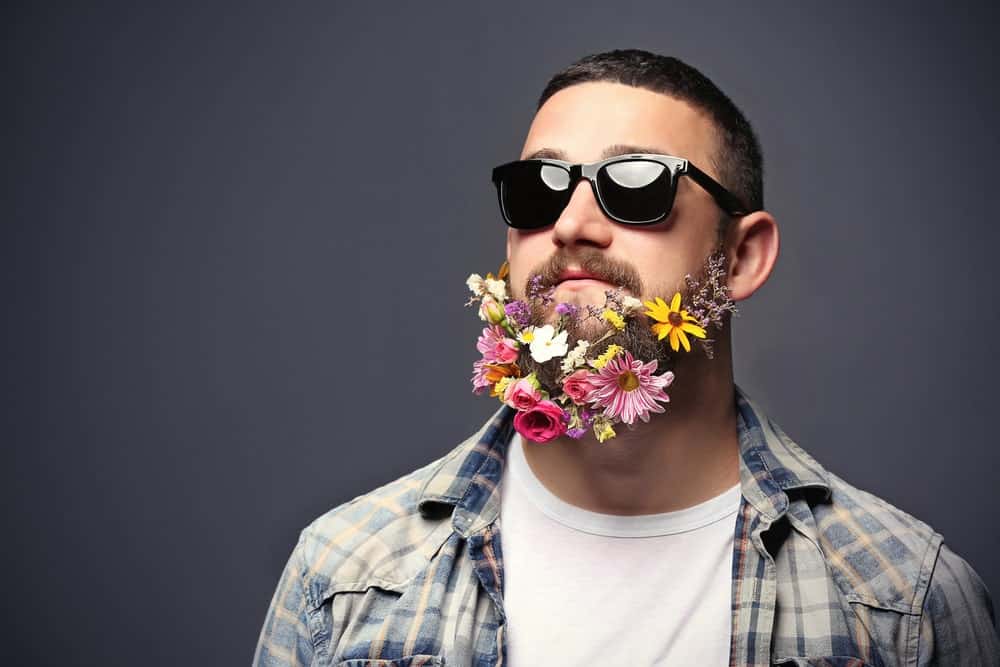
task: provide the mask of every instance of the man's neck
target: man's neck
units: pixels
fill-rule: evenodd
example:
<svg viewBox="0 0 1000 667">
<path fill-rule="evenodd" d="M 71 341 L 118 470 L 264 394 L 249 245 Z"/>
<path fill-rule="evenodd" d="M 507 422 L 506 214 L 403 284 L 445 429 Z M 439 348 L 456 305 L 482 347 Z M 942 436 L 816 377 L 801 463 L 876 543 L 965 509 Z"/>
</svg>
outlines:
<svg viewBox="0 0 1000 667">
<path fill-rule="evenodd" d="M 664 513 L 690 507 L 718 495 L 739 482 L 739 451 L 729 342 L 720 340 L 715 359 L 688 359 L 675 369 L 676 378 L 668 393 L 671 397 L 664 414 L 652 414 L 648 423 L 637 422 L 633 430 L 624 425 L 615 426 L 618 436 L 599 444 L 592 433 L 578 441 L 564 436 L 543 444 L 524 440 L 524 453 L 532 471 L 545 487 L 565 502 L 591 511 L 609 514 L 628 515 Z"/>
</svg>

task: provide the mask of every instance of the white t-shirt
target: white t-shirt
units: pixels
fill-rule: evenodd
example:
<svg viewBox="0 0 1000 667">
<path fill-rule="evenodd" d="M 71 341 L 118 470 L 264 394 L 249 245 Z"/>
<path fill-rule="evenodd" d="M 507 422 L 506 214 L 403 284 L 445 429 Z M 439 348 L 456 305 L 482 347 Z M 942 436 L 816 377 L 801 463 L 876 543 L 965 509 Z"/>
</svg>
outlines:
<svg viewBox="0 0 1000 667">
<path fill-rule="evenodd" d="M 662 514 L 623 516 L 595 513 L 567 503 L 550 492 L 533 474 L 525 458 L 521 438 L 514 433 L 501 482 L 501 525 L 508 655 L 511 667 L 529 667 L 537 665 L 728 665 L 731 633 L 732 554 L 736 515 L 740 500 L 740 485 L 693 507 Z"/>
</svg>

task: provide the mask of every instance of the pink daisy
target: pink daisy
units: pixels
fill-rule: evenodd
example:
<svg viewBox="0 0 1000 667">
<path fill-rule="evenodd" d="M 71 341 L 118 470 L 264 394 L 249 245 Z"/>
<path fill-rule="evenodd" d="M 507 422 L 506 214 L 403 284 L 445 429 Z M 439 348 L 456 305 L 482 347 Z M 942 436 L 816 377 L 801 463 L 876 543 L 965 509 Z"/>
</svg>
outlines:
<svg viewBox="0 0 1000 667">
<path fill-rule="evenodd" d="M 644 364 L 640 361 L 634 359 L 628 351 L 623 351 L 607 363 L 598 371 L 590 375 L 588 379 L 594 388 L 587 396 L 587 402 L 593 404 L 595 408 L 604 408 L 604 416 L 614 419 L 619 419 L 626 424 L 633 424 L 637 417 L 648 423 L 650 412 L 662 413 L 665 409 L 656 402 L 668 402 L 669 398 L 664 389 L 674 380 L 674 374 L 669 370 L 658 376 L 652 374 L 657 368 L 658 362 L 654 360 Z"/>
<path fill-rule="evenodd" d="M 484 358 L 474 362 L 474 373 L 472 379 L 474 394 L 481 394 L 485 389 L 492 386 L 487 377 L 489 370 L 487 366 L 487 362 Z"/>
</svg>

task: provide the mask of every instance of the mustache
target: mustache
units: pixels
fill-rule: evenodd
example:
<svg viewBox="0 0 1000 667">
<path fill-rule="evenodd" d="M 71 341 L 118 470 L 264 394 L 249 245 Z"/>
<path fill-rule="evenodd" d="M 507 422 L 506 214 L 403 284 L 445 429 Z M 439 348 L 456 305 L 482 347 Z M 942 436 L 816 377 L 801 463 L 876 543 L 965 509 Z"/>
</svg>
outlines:
<svg viewBox="0 0 1000 667">
<path fill-rule="evenodd" d="M 627 290 L 637 297 L 643 294 L 642 282 L 638 271 L 630 263 L 608 257 L 597 249 L 587 249 L 570 253 L 558 251 L 528 276 L 528 283 L 537 276 L 543 288 L 551 288 L 558 284 L 562 273 L 571 267 L 576 267 L 611 285 Z"/>
</svg>

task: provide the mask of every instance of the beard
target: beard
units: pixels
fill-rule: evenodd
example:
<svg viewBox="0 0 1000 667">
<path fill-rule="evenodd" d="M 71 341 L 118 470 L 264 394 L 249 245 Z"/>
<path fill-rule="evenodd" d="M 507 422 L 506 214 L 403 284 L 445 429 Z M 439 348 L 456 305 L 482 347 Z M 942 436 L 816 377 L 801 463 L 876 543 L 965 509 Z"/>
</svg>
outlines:
<svg viewBox="0 0 1000 667">
<path fill-rule="evenodd" d="M 712 359 L 713 351 L 711 333 L 721 331 L 736 311 L 725 284 L 727 261 L 722 245 L 716 245 L 703 260 L 696 275 L 687 274 L 675 288 L 653 290 L 654 296 L 662 296 L 667 302 L 673 293 L 680 292 L 682 305 L 704 324 L 709 338 L 697 339 L 690 352 L 673 352 L 665 339 L 660 340 L 650 327 L 650 321 L 641 308 L 625 319 L 625 328 L 617 332 L 599 316 L 605 308 L 621 304 L 622 290 L 640 298 L 645 293 L 639 273 L 629 263 L 608 258 L 595 249 L 572 258 L 584 271 L 618 288 L 605 291 L 606 303 L 600 306 L 590 305 L 574 306 L 578 316 L 565 318 L 562 327 L 567 333 L 568 349 L 572 350 L 580 340 L 593 341 L 612 331 L 611 335 L 588 348 L 587 357 L 595 357 L 615 345 L 627 350 L 637 359 L 657 362 L 657 373 L 675 369 L 679 355 L 696 355 Z M 558 316 L 550 293 L 558 283 L 560 273 L 568 267 L 570 258 L 557 253 L 530 277 L 524 292 L 530 297 L 530 324 L 537 326 L 554 323 Z M 565 375 L 559 363 L 547 362 L 539 363 L 526 354 L 519 361 L 525 375 L 533 372 L 543 388 L 553 396 L 561 390 L 561 379 Z"/>
</svg>

